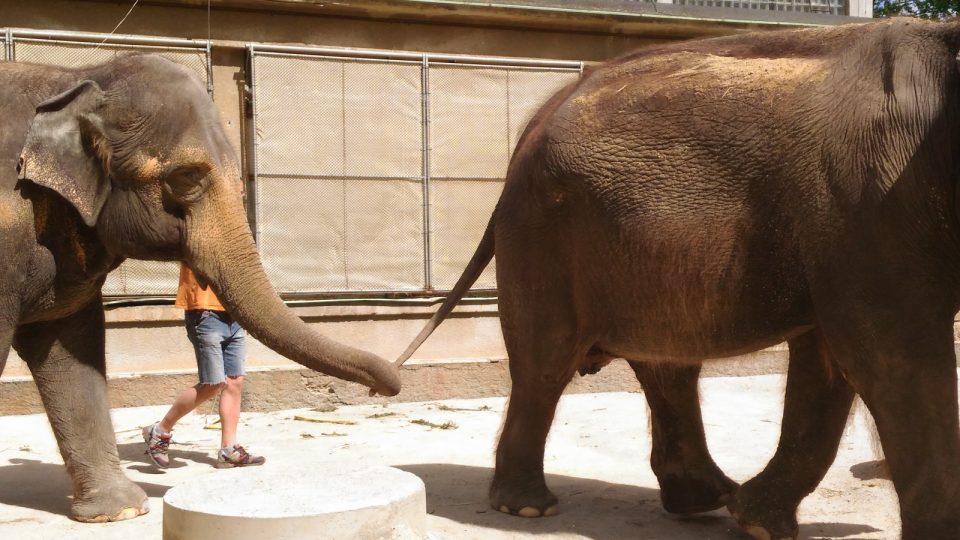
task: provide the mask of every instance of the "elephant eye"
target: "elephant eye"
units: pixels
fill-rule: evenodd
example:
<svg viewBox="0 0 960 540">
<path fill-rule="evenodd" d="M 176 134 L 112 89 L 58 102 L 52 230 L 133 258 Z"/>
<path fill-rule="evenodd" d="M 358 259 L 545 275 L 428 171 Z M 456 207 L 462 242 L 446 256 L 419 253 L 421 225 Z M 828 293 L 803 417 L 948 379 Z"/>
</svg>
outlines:
<svg viewBox="0 0 960 540">
<path fill-rule="evenodd" d="M 166 177 L 166 183 L 175 198 L 182 201 L 191 201 L 195 199 L 204 192 L 207 184 L 206 180 L 211 169 L 209 165 L 204 163 L 197 163 L 177 167 Z"/>
</svg>

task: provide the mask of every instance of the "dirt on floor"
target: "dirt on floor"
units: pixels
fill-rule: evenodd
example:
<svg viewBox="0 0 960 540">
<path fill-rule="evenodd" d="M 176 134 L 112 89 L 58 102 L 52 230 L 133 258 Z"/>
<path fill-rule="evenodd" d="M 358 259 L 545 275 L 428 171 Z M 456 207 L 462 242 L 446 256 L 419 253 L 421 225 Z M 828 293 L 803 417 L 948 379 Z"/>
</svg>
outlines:
<svg viewBox="0 0 960 540">
<path fill-rule="evenodd" d="M 560 514 L 551 518 L 527 519 L 502 514 L 488 507 L 486 491 L 493 472 L 493 454 L 506 400 L 495 398 L 338 407 L 335 411 L 304 409 L 242 414 L 239 438 L 251 452 L 268 457 L 266 467 L 304 463 L 310 471 L 360 462 L 395 466 L 418 475 L 426 485 L 429 538 L 434 539 L 483 539 L 546 538 L 719 540 L 747 538 L 724 510 L 684 518 L 667 514 L 661 508 L 656 480 L 649 467 L 650 445 L 647 408 L 642 393 L 569 394 L 562 399 L 546 449 L 545 464 L 548 484 L 560 499 Z M 219 439 L 215 415 L 191 414 L 175 429 L 171 468 L 161 472 L 148 462 L 139 428 L 160 418 L 166 407 L 114 409 L 113 417 L 123 468 L 150 496 L 151 513 L 133 520 L 109 524 L 81 524 L 68 519 L 71 485 L 44 415 L 0 417 L 0 537 L 14 539 L 161 539 L 164 492 L 181 482 L 220 472 L 212 466 Z M 800 507 L 801 539 L 897 539 L 899 523 L 897 499 L 881 465 L 874 427 L 861 403 L 852 413 L 837 459 L 821 485 Z M 778 375 L 704 378 L 701 382 L 705 426 L 711 451 L 723 471 L 742 483 L 761 470 L 774 451 L 779 434 L 784 378 Z"/>
</svg>

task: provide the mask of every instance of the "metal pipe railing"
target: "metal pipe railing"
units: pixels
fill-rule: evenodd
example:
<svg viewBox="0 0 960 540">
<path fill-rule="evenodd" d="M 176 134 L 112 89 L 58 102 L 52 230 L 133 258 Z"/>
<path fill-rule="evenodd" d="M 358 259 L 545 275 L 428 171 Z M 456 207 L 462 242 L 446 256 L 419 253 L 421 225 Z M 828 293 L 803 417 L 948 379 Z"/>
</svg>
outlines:
<svg viewBox="0 0 960 540">
<path fill-rule="evenodd" d="M 521 67 L 580 69 L 584 62 L 576 61 L 522 58 L 490 56 L 403 52 L 367 49 L 358 49 L 300 46 L 256 44 L 250 43 L 247 50 L 263 53 L 302 54 L 312 57 L 322 56 L 334 58 L 386 60 L 397 60 L 415 62 L 445 63 Z"/>
<path fill-rule="evenodd" d="M 430 201 L 430 180 L 431 176 L 429 118 L 430 113 L 429 98 L 429 60 L 425 56 L 422 60 L 421 77 L 422 153 L 422 175 L 423 179 L 422 186 L 423 198 L 422 207 L 423 245 L 424 253 L 423 258 L 424 290 L 432 290 L 432 271 L 431 246 L 432 227 Z"/>
<path fill-rule="evenodd" d="M 255 242 L 259 244 L 261 236 L 261 220 L 258 188 L 259 190 L 259 140 L 257 134 L 257 125 L 258 119 L 256 65 L 254 48 L 251 43 L 248 47 L 249 78 L 251 110 L 251 125 L 249 131 L 252 149 L 250 160 L 250 170 L 252 185 L 249 190 L 254 224 L 252 228 Z"/>
<path fill-rule="evenodd" d="M 190 47 L 199 49 L 206 48 L 209 41 L 183 38 L 173 38 L 118 34 L 110 34 L 74 31 L 23 29 L 9 29 L 13 38 L 24 38 L 73 41 L 112 44 L 145 45 L 185 47 Z"/>
</svg>

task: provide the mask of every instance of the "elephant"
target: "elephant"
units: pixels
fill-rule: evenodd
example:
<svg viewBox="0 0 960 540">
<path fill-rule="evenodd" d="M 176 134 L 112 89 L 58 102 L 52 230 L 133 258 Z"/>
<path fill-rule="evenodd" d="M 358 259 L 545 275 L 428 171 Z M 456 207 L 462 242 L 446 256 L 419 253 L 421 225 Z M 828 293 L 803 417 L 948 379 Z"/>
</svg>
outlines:
<svg viewBox="0 0 960 540">
<path fill-rule="evenodd" d="M 703 436 L 698 403 L 674 408 L 696 398 L 696 371 L 701 362 L 788 342 L 789 355 L 781 434 L 776 452 L 763 471 L 725 496 L 726 505 L 742 528 L 756 539 L 796 538 L 798 503 L 815 489 L 833 462 L 855 395 L 860 395 L 874 419 L 898 498 L 904 539 L 960 539 L 960 427 L 953 322 L 960 305 L 960 70 L 960 25 L 897 18 L 874 23 L 744 34 L 644 48 L 592 68 L 547 101 L 525 128 L 509 164 L 503 190 L 477 249 L 451 293 L 399 360 L 407 358 L 448 314 L 495 255 L 501 325 L 509 359 L 511 391 L 496 454 L 489 500 L 495 509 L 526 516 L 555 514 L 557 499 L 545 485 L 543 447 L 561 392 L 576 372 L 596 370 L 611 358 L 629 359 L 641 377 L 660 374 L 667 382 L 650 393 L 654 432 L 653 466 Z M 675 468 L 675 481 L 707 479 L 715 466 L 705 450 L 691 454 L 708 476 Z"/>
<path fill-rule="evenodd" d="M 101 291 L 106 275 L 126 258 L 184 262 L 215 292 L 232 316 L 265 345 L 306 367 L 367 386 L 385 396 L 397 395 L 401 386 L 397 368 L 376 355 L 338 343 L 311 330 L 275 293 L 261 264 L 243 207 L 241 170 L 208 92 L 186 68 L 155 55 L 126 55 L 92 68 L 72 69 L 13 62 L 0 63 L 0 172 L 0 266 L 0 372 L 12 345 L 30 368 L 74 488 L 71 517 L 87 523 L 133 518 L 148 511 L 146 493 L 123 474 L 109 414 L 105 373 L 105 333 Z"/>
</svg>

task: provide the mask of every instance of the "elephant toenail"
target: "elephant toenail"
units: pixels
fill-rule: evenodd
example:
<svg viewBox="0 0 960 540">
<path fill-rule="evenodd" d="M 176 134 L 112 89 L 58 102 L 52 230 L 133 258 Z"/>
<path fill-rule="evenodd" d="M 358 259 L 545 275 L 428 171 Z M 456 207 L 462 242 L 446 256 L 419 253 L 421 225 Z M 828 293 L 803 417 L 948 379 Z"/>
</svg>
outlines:
<svg viewBox="0 0 960 540">
<path fill-rule="evenodd" d="M 554 516 L 558 514 L 558 507 L 556 506 L 550 506 L 544 511 L 543 515 L 546 517 Z"/>
<path fill-rule="evenodd" d="M 507 506 L 505 505 L 501 505 L 498 510 L 501 512 L 509 514 L 511 514 L 511 512 Z"/>
<path fill-rule="evenodd" d="M 745 532 L 749 535 L 755 540 L 772 540 L 772 538 L 768 531 L 762 527 L 756 526 L 744 526 L 743 528 Z"/>
<path fill-rule="evenodd" d="M 527 506 L 521 509 L 518 513 L 519 516 L 524 517 L 531 518 L 538 517 L 542 514 L 537 508 Z"/>
<path fill-rule="evenodd" d="M 143 514 L 141 510 L 133 507 L 129 507 L 124 509 L 109 521 L 121 521 L 131 519 Z"/>
</svg>

